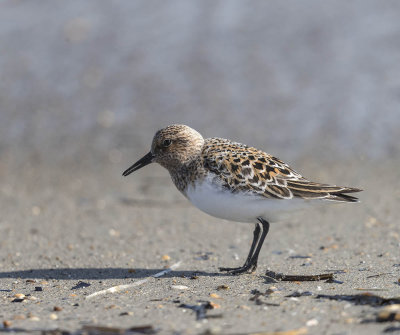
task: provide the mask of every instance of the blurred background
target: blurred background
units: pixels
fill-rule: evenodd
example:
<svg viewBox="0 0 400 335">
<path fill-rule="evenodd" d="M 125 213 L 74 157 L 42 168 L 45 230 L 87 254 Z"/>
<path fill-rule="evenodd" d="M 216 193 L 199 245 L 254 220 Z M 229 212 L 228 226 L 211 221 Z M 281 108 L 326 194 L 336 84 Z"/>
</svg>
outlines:
<svg viewBox="0 0 400 335">
<path fill-rule="evenodd" d="M 3 0 L 0 5 L 0 162 L 24 170 L 31 164 L 59 164 L 77 163 L 90 166 L 101 161 L 119 164 L 120 171 L 147 150 L 154 132 L 171 123 L 188 124 L 206 136 L 228 137 L 263 149 L 294 163 L 305 155 L 312 160 L 348 158 L 388 159 L 400 153 L 400 3 L 396 1 L 284 1 L 167 1 L 155 0 L 133 1 L 33 1 Z"/>
</svg>

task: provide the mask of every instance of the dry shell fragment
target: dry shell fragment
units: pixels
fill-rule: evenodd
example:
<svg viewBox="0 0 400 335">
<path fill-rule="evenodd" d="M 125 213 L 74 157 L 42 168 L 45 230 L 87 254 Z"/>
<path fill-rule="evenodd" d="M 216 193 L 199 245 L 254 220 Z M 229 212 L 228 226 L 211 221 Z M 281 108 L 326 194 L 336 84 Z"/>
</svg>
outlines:
<svg viewBox="0 0 400 335">
<path fill-rule="evenodd" d="M 25 294 L 19 293 L 15 294 L 14 297 L 16 297 L 18 299 L 24 299 L 25 298 Z"/>
<path fill-rule="evenodd" d="M 49 315 L 49 318 L 52 320 L 57 320 L 58 318 L 57 314 L 53 313 Z"/>
<path fill-rule="evenodd" d="M 214 293 L 210 293 L 210 297 L 213 298 L 217 299 L 221 299 L 221 298 L 218 294 Z"/>
<path fill-rule="evenodd" d="M 182 290 L 186 290 L 190 287 L 188 287 L 184 285 L 173 285 L 171 286 L 173 289 Z"/>
<path fill-rule="evenodd" d="M 40 318 L 36 316 L 31 316 L 30 315 L 29 320 L 34 321 L 40 321 Z"/>
<path fill-rule="evenodd" d="M 216 309 L 221 308 L 221 305 L 218 304 L 211 301 L 210 300 L 209 304 L 212 309 Z"/>
</svg>

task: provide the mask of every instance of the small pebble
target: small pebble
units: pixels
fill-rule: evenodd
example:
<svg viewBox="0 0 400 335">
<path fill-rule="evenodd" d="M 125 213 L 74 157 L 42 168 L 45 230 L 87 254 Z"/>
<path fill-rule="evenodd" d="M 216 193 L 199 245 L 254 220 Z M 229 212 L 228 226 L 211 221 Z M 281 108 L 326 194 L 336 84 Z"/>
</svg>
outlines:
<svg viewBox="0 0 400 335">
<path fill-rule="evenodd" d="M 35 283 L 36 281 L 31 279 L 29 279 L 25 281 L 27 282 L 25 283 Z"/>
<path fill-rule="evenodd" d="M 3 324 L 4 328 L 10 328 L 12 325 L 11 321 L 5 320 L 4 319 Z"/>
<path fill-rule="evenodd" d="M 128 312 L 123 312 L 118 315 L 122 316 L 132 316 L 134 313 L 130 311 Z"/>
<path fill-rule="evenodd" d="M 210 297 L 213 298 L 217 299 L 221 299 L 221 298 L 218 294 L 214 293 L 210 293 Z"/>
<path fill-rule="evenodd" d="M 58 306 L 54 306 L 53 309 L 53 310 L 58 312 L 63 310 L 63 308 Z"/>
<path fill-rule="evenodd" d="M 32 213 L 35 217 L 36 216 L 40 215 L 41 211 L 41 208 L 37 206 L 33 206 L 32 209 Z"/>
<path fill-rule="evenodd" d="M 168 255 L 166 254 L 162 256 L 162 260 L 164 261 L 168 261 L 172 258 Z"/>
<path fill-rule="evenodd" d="M 120 232 L 114 229 L 110 229 L 109 231 L 109 235 L 114 237 L 118 237 L 120 236 Z"/>
<path fill-rule="evenodd" d="M 311 319 L 306 322 L 306 326 L 315 326 L 319 324 L 317 323 L 319 323 L 317 319 Z"/>
<path fill-rule="evenodd" d="M 86 282 L 80 281 L 76 284 L 76 285 L 71 288 L 71 290 L 74 290 L 84 288 L 91 286 L 91 284 Z"/>
<path fill-rule="evenodd" d="M 378 322 L 397 321 L 400 321 L 400 304 L 395 304 L 384 307 L 381 311 L 378 312 L 377 319 Z"/>
<path fill-rule="evenodd" d="M 21 299 L 25 298 L 25 294 L 19 293 L 18 293 L 13 296 L 19 299 Z"/>
<path fill-rule="evenodd" d="M 35 289 L 35 291 L 43 291 L 43 288 L 39 286 L 36 286 Z"/>
<path fill-rule="evenodd" d="M 265 291 L 265 295 L 267 296 L 272 294 L 278 290 L 269 288 Z"/>
<path fill-rule="evenodd" d="M 226 285 L 225 286 L 224 284 L 219 286 L 218 285 L 217 290 L 226 290 L 230 289 L 230 287 Z"/>
<path fill-rule="evenodd" d="M 188 287 L 184 285 L 173 285 L 171 286 L 173 289 L 182 290 L 186 290 L 190 287 Z"/>
<path fill-rule="evenodd" d="M 31 316 L 30 315 L 29 320 L 34 321 L 40 321 L 40 318 L 36 316 Z"/>
<path fill-rule="evenodd" d="M 49 318 L 52 320 L 57 320 L 58 318 L 57 314 L 53 313 L 49 315 Z"/>
<path fill-rule="evenodd" d="M 210 300 L 209 304 L 212 308 L 213 309 L 217 309 L 221 308 L 221 305 L 218 304 L 211 301 Z"/>
</svg>

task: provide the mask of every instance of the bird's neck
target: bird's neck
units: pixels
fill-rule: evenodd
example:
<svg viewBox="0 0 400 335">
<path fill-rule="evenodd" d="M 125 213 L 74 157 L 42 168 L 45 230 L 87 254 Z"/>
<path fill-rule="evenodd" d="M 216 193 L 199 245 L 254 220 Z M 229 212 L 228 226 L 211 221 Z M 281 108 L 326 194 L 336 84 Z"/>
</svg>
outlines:
<svg viewBox="0 0 400 335">
<path fill-rule="evenodd" d="M 195 181 L 199 178 L 203 178 L 205 174 L 205 171 L 203 166 L 201 157 L 192 160 L 174 169 L 169 169 L 169 172 L 174 183 L 180 192 L 182 192 L 185 196 L 188 185 L 194 185 Z"/>
</svg>

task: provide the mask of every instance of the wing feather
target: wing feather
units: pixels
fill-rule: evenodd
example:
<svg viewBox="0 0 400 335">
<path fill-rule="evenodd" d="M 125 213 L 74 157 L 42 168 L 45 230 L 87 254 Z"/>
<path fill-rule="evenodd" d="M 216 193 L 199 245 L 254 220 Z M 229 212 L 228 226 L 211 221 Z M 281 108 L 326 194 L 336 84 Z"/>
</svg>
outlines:
<svg viewBox="0 0 400 335">
<path fill-rule="evenodd" d="M 323 199 L 348 202 L 356 202 L 358 198 L 345 194 L 362 191 L 360 189 L 317 183 L 307 180 L 285 163 L 277 158 L 258 149 L 224 139 L 216 138 L 206 139 L 203 151 L 204 167 L 214 173 L 218 183 L 234 192 L 248 192 L 253 194 L 257 194 L 266 198 L 285 199 L 297 198 L 308 199 Z"/>
</svg>

